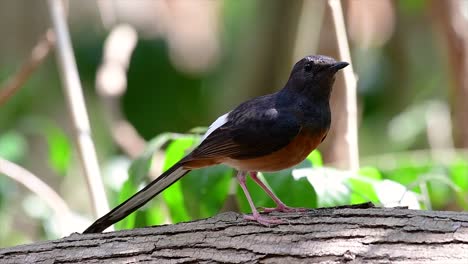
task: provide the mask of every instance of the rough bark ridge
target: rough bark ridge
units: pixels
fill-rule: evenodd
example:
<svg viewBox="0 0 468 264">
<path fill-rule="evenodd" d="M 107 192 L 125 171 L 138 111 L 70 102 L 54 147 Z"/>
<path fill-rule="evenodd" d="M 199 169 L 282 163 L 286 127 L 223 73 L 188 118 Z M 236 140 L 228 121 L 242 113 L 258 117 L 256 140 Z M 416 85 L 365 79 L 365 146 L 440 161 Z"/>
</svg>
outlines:
<svg viewBox="0 0 468 264">
<path fill-rule="evenodd" d="M 238 213 L 224 213 L 212 218 L 185 223 L 98 234 L 81 235 L 75 234 L 62 239 L 38 243 L 0 250 L 0 263 L 133 263 L 137 262 L 170 263 L 406 263 L 468 263 L 468 213 L 427 211 L 418 211 L 396 208 L 336 208 L 312 210 L 302 213 L 272 214 L 284 220 L 285 224 L 267 227 L 243 220 Z"/>
</svg>

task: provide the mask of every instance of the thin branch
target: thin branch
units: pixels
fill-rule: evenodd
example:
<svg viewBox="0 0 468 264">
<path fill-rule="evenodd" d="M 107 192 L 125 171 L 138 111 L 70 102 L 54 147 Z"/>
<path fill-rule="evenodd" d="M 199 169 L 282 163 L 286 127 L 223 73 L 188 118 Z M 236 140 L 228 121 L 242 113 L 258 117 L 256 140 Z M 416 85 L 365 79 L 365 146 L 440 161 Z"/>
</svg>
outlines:
<svg viewBox="0 0 468 264">
<path fill-rule="evenodd" d="M 351 62 L 351 58 L 342 8 L 340 0 L 329 0 L 329 4 L 333 19 L 338 47 L 339 55 L 339 59 L 350 63 L 350 65 L 344 69 L 344 81 L 346 89 L 346 94 L 347 124 L 345 136 L 348 144 L 347 148 L 349 161 L 348 162 L 350 170 L 355 171 L 359 170 L 359 156 L 358 143 L 357 120 L 357 104 L 356 91 L 357 81 L 354 74 L 353 65 Z"/>
<path fill-rule="evenodd" d="M 79 157 L 80 156 L 92 202 L 95 216 L 101 216 L 108 212 L 109 208 L 101 176 L 94 144 L 92 139 L 90 126 L 81 85 L 67 25 L 64 6 L 62 0 L 49 0 L 48 2 L 54 30 L 57 38 L 57 57 L 59 64 L 63 86 L 74 126 L 75 138 L 78 148 Z"/>
<path fill-rule="evenodd" d="M 34 47 L 31 53 L 29 60 L 25 62 L 16 74 L 8 79 L 2 86 L 3 87 L 0 91 L 0 107 L 23 86 L 30 76 L 45 59 L 48 55 L 55 44 L 55 37 L 53 31 L 50 29 L 48 29 L 45 34 L 41 37 L 39 41 Z"/>
<path fill-rule="evenodd" d="M 55 214 L 59 221 L 60 226 L 62 227 L 61 230 L 71 230 L 70 226 L 74 225 L 70 221 L 72 218 L 72 212 L 69 208 L 64 200 L 49 186 L 39 178 L 32 173 L 16 164 L 2 158 L 0 158 L 0 173 L 5 175 L 24 186 L 44 201 L 51 209 L 55 211 Z M 67 235 L 67 233 L 63 233 L 62 235 Z"/>
</svg>

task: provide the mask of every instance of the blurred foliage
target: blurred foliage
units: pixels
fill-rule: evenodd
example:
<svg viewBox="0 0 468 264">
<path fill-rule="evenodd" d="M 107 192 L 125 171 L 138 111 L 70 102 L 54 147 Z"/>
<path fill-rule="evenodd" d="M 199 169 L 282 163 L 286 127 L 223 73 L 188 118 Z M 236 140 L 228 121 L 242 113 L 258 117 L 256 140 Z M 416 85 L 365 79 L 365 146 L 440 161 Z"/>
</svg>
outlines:
<svg viewBox="0 0 468 264">
<path fill-rule="evenodd" d="M 72 148 L 70 139 L 63 130 L 63 129 L 59 127 L 57 123 L 48 118 L 37 116 L 30 116 L 22 121 L 21 127 L 26 134 L 37 136 L 45 141 L 47 146 L 48 154 L 46 155 L 50 168 L 54 170 L 59 175 L 64 176 L 69 168 L 72 156 Z"/>
<path fill-rule="evenodd" d="M 166 45 L 163 41 L 143 41 L 139 42 L 138 46 L 133 54 L 128 76 L 128 84 L 129 88 L 123 99 L 123 108 L 127 118 L 136 127 L 143 137 L 149 139 L 156 134 L 166 131 L 186 131 L 193 127 L 198 126 L 199 122 L 206 113 L 207 98 L 201 93 L 202 85 L 202 76 L 190 76 L 181 72 L 176 70 L 171 64 L 168 57 L 168 53 Z M 148 115 L 142 115 L 142 113 L 151 113 L 151 120 L 158 120 L 158 122 L 149 122 Z M 142 89 L 144 89 L 145 96 L 141 97 Z M 169 87 L 175 87 L 178 89 L 166 89 Z M 167 100 L 167 98 L 173 98 L 173 100 Z M 173 118 L 175 114 L 179 118 Z M 153 100 L 158 97 L 160 100 Z"/>
<path fill-rule="evenodd" d="M 25 155 L 27 151 L 27 145 L 26 141 L 23 136 L 13 131 L 9 131 L 4 134 L 0 136 L 0 156 L 8 160 L 13 161 L 18 161 L 22 159 Z"/>
</svg>

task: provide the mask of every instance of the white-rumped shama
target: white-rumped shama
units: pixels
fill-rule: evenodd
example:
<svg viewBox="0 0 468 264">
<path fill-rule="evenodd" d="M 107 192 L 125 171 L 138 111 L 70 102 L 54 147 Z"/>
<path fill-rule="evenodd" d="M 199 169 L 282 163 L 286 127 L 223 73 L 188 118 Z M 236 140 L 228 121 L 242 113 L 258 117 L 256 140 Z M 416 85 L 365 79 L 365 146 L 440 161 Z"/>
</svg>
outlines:
<svg viewBox="0 0 468 264">
<path fill-rule="evenodd" d="M 348 62 L 338 62 L 327 56 L 318 55 L 305 57 L 294 65 L 288 81 L 283 89 L 275 93 L 255 98 L 244 102 L 230 112 L 220 117 L 211 125 L 198 146 L 190 153 L 145 187 L 130 198 L 100 218 L 83 232 L 90 233 L 102 232 L 108 227 L 124 218 L 142 206 L 158 194 L 192 170 L 219 164 L 225 164 L 234 168 L 238 171 L 237 178 L 244 192 L 252 210 L 253 215 L 246 215 L 244 219 L 253 220 L 265 225 L 278 223 L 281 221 L 260 215 L 253 202 L 245 184 L 246 174 L 250 173 L 252 178 L 277 204 L 276 208 L 267 209 L 264 211 L 291 211 L 296 209 L 286 206 L 257 176 L 258 171 L 276 171 L 288 168 L 301 162 L 324 140 L 330 127 L 331 117 L 329 102 L 330 96 L 337 71 L 347 66 Z"/>
</svg>

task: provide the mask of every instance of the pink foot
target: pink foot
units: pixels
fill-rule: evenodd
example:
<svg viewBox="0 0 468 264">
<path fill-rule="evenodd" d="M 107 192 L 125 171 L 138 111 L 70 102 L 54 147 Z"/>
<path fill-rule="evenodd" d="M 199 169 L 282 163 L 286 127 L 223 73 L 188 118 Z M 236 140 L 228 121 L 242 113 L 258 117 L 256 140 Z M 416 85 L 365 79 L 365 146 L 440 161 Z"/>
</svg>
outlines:
<svg viewBox="0 0 468 264">
<path fill-rule="evenodd" d="M 273 225 L 285 223 L 282 220 L 274 218 L 270 218 L 262 216 L 261 215 L 257 213 L 253 213 L 252 215 L 245 215 L 243 216 L 245 220 L 254 221 L 255 221 L 263 225 L 268 226 Z"/>
<path fill-rule="evenodd" d="M 283 212 L 287 213 L 296 212 L 303 212 L 307 211 L 307 208 L 295 208 L 287 206 L 283 204 L 282 206 L 281 204 L 274 208 L 265 208 L 264 207 L 263 212 L 267 213 L 274 212 Z"/>
</svg>

